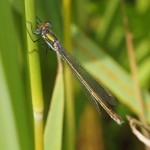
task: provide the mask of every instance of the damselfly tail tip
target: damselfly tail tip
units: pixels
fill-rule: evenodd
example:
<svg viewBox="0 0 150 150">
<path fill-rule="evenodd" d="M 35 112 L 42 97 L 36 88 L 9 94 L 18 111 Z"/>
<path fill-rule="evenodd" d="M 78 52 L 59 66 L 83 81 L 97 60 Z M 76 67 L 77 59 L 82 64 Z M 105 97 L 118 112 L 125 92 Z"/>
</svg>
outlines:
<svg viewBox="0 0 150 150">
<path fill-rule="evenodd" d="M 119 125 L 122 125 L 124 122 L 122 119 L 117 122 Z"/>
<path fill-rule="evenodd" d="M 122 118 L 117 115 L 116 115 L 112 117 L 111 115 L 111 117 L 118 125 L 122 125 L 124 122 Z"/>
<path fill-rule="evenodd" d="M 114 121 L 116 121 L 118 125 L 122 125 L 124 122 L 120 117 L 118 118 L 116 118 L 118 119 Z"/>
</svg>

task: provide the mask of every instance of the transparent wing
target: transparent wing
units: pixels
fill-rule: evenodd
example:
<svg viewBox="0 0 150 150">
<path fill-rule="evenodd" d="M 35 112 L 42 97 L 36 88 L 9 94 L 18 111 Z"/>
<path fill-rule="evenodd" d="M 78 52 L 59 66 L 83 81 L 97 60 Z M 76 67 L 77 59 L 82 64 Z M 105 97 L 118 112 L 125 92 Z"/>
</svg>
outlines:
<svg viewBox="0 0 150 150">
<path fill-rule="evenodd" d="M 115 120 L 118 124 L 122 124 L 123 122 L 123 121 L 115 112 L 114 113 L 110 107 L 109 109 L 109 107 L 106 102 L 107 102 L 110 104 L 114 105 L 116 102 L 113 96 L 89 74 L 80 64 L 73 56 L 65 51 L 60 44 L 60 43 L 57 42 L 57 48 L 55 49 L 57 53 L 58 54 L 59 54 L 62 59 L 69 65 L 73 72 L 79 80 L 83 88 L 83 90 L 91 101 L 95 106 L 98 110 L 99 112 L 100 110 L 100 104 L 104 109 L 108 114 L 109 114 L 111 118 Z"/>
<path fill-rule="evenodd" d="M 73 71 L 74 73 L 82 83 L 82 84 L 87 83 L 87 84 L 92 90 L 92 91 L 96 93 L 101 100 L 108 103 L 112 105 L 115 105 L 116 103 L 116 101 L 113 95 L 105 88 L 92 77 L 82 66 L 75 58 L 61 47 L 61 45 L 59 45 L 59 49 L 58 52 L 59 54 L 62 58 L 64 60 L 67 62 Z"/>
</svg>

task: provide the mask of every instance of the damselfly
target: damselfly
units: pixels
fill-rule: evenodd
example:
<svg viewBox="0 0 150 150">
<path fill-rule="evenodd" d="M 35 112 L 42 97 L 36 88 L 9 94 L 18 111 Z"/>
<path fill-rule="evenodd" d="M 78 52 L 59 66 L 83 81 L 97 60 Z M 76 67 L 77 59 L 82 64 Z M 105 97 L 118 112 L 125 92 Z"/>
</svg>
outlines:
<svg viewBox="0 0 150 150">
<path fill-rule="evenodd" d="M 35 31 L 33 33 L 40 36 L 41 37 L 33 42 L 40 40 L 38 39 L 43 38 L 47 45 L 57 53 L 69 66 L 80 82 L 83 87 L 83 90 L 87 93 L 88 97 L 98 110 L 100 110 L 100 105 L 102 106 L 105 111 L 109 114 L 109 116 L 119 124 L 122 124 L 123 122 L 123 121 L 120 116 L 115 113 L 108 105 L 107 103 L 112 104 L 112 105 L 115 104 L 115 99 L 112 94 L 94 79 L 82 66 L 74 57 L 65 50 L 58 39 L 51 30 L 51 23 L 47 23 L 42 22 L 38 17 L 37 20 L 37 27 Z M 32 38 L 30 34 L 29 34 L 31 38 Z M 32 25 L 31 28 L 32 30 Z"/>
</svg>

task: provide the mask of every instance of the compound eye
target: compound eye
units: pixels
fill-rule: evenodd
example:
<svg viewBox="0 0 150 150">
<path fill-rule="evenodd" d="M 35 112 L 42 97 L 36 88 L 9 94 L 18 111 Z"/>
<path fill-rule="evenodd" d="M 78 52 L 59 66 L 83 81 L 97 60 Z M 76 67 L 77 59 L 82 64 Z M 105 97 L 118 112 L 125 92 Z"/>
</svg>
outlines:
<svg viewBox="0 0 150 150">
<path fill-rule="evenodd" d="M 52 27 L 52 23 L 50 22 L 47 23 L 47 24 L 50 29 Z"/>
<path fill-rule="evenodd" d="M 40 34 L 42 32 L 38 29 L 36 29 L 34 33 L 36 34 Z"/>
</svg>

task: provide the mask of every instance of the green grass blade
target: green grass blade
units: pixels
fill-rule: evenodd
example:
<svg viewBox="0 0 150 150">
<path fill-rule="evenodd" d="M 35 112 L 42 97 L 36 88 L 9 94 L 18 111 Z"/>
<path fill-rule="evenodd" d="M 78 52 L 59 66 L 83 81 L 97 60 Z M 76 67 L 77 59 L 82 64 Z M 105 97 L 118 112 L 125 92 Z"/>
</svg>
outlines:
<svg viewBox="0 0 150 150">
<path fill-rule="evenodd" d="M 4 123 L 1 123 L 1 130 L 3 130 L 0 135 L 0 139 L 3 139 L 3 148 L 4 150 L 8 149 L 8 146 L 12 148 L 9 149 L 19 149 L 17 148 L 24 150 L 28 149 L 29 150 L 33 150 L 34 148 L 33 122 L 31 104 L 29 97 L 26 92 L 25 85 L 23 80 L 22 71 L 23 69 L 19 63 L 19 59 L 16 39 L 17 37 L 14 28 L 12 13 L 12 9 L 8 0 L 5 1 L 0 1 L 1 10 L 0 21 L 1 19 L 0 28 L 0 48 L 1 70 L 1 81 L 2 79 L 1 90 L 1 101 L 0 107 L 4 107 L 0 110 L 2 111 L 0 118 L 3 118 Z M 6 140 L 4 141 L 3 137 L 4 138 L 5 136 Z M 8 135 L 8 131 L 10 132 Z M 9 124 L 9 129 L 8 127 Z"/>
<path fill-rule="evenodd" d="M 45 150 L 50 150 L 48 149 L 57 150 L 61 150 L 62 148 L 62 140 L 63 126 L 64 102 L 64 88 L 63 77 L 62 66 L 60 62 L 59 61 L 57 76 L 56 75 L 56 80 L 54 90 L 51 103 L 50 110 L 48 116 L 46 125 L 44 135 L 44 144 Z"/>
<path fill-rule="evenodd" d="M 3 150 L 8 150 L 12 149 L 12 147 L 16 150 L 17 150 L 21 149 L 17 131 L 16 126 L 15 118 L 12 106 L 11 100 L 11 96 L 9 92 L 7 82 L 5 77 L 3 68 L 2 63 L 0 58 L 0 81 L 1 85 L 0 96 L 0 116 L 1 120 L 0 127 L 0 149 Z"/>
</svg>

